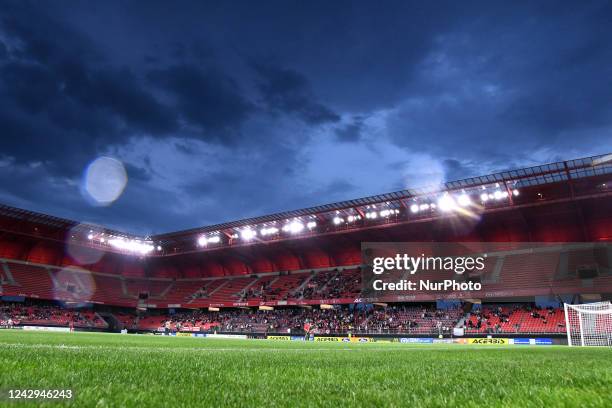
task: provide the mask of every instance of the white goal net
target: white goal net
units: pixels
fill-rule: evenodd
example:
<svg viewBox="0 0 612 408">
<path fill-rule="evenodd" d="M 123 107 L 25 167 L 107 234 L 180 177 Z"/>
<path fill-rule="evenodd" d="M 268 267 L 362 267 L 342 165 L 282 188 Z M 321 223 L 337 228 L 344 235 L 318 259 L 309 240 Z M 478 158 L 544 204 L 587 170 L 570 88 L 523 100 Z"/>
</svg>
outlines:
<svg viewBox="0 0 612 408">
<path fill-rule="evenodd" d="M 568 342 L 569 346 L 612 346 L 612 305 L 609 301 L 583 304 L 565 304 L 565 318 Z"/>
</svg>

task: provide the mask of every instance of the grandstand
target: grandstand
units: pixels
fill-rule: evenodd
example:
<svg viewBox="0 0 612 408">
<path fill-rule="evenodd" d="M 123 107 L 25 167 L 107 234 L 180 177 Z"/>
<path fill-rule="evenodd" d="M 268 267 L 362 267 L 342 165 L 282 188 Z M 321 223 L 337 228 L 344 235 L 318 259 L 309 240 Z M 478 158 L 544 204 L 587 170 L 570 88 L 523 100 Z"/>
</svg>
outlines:
<svg viewBox="0 0 612 408">
<path fill-rule="evenodd" d="M 562 302 L 609 298 L 612 291 L 612 199 L 612 164 L 609 155 L 559 162 L 447 183 L 441 188 L 402 191 L 145 238 L 6 206 L 0 206 L 0 293 L 3 307 L 0 317 L 30 324 L 65 325 L 72 321 L 77 328 L 100 329 L 158 330 L 168 322 L 173 330 L 179 322 L 183 330 L 213 330 L 257 333 L 298 332 L 307 320 L 321 333 L 428 334 L 450 335 L 456 327 L 475 335 L 495 335 L 505 333 L 565 333 L 563 311 L 558 308 Z M 433 293 L 418 290 L 408 296 L 363 297 L 361 242 L 493 242 L 499 244 L 488 255 L 485 270 L 465 276 L 483 283 L 481 291 Z M 518 245 L 525 243 L 539 243 L 527 249 Z M 470 216 L 466 218 L 462 207 L 470 208 Z M 450 300 L 456 301 L 450 306 L 442 304 Z M 262 306 L 273 310 L 256 310 Z"/>
</svg>

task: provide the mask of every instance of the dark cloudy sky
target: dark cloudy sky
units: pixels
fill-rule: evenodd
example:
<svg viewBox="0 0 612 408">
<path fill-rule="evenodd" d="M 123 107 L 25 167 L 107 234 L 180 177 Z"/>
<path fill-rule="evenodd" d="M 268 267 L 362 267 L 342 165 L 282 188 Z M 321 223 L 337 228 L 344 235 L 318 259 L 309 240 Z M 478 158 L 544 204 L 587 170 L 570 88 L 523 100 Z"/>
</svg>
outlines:
<svg viewBox="0 0 612 408">
<path fill-rule="evenodd" d="M 0 203 L 145 234 L 170 231 L 429 184 L 511 168 L 612 151 L 612 2 L 434 2 L 251 1 L 241 2 L 174 1 L 38 2 L 0 0 Z M 95 206 L 81 192 L 85 167 L 100 156 L 116 157 L 126 165 L 129 181 L 123 195 L 110 206 Z"/>
</svg>

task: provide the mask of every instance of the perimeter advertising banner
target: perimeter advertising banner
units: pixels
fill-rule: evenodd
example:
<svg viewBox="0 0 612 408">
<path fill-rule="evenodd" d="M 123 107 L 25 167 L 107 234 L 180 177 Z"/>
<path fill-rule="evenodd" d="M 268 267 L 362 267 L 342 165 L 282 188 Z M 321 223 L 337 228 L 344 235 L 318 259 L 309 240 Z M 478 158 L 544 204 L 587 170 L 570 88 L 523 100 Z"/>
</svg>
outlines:
<svg viewBox="0 0 612 408">
<path fill-rule="evenodd" d="M 291 340 L 291 336 L 280 336 L 270 335 L 266 337 L 268 340 L 285 341 L 289 341 Z"/>
<path fill-rule="evenodd" d="M 404 343 L 423 344 L 429 344 L 433 343 L 434 338 L 400 338 L 399 341 L 400 343 Z"/>
<path fill-rule="evenodd" d="M 66 327 L 45 326 L 23 326 L 23 330 L 30 331 L 44 331 L 63 332 L 70 332 L 70 328 Z"/>
<path fill-rule="evenodd" d="M 508 345 L 509 343 L 509 339 L 507 338 L 468 338 L 467 340 L 467 344 L 484 345 Z"/>
<path fill-rule="evenodd" d="M 372 342 L 372 338 L 364 337 L 332 337 L 322 336 L 324 337 L 315 336 L 314 339 L 315 342 L 338 342 L 363 343 Z"/>
</svg>

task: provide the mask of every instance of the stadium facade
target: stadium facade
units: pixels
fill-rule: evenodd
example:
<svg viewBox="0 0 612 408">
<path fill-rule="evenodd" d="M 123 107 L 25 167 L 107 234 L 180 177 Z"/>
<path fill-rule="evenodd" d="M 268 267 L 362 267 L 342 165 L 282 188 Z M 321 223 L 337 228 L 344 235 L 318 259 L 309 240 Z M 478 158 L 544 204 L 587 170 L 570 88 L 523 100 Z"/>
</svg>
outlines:
<svg viewBox="0 0 612 408">
<path fill-rule="evenodd" d="M 469 302 L 531 302 L 544 297 L 567 300 L 609 299 L 612 289 L 612 254 L 607 243 L 612 242 L 612 154 L 554 163 L 452 182 L 436 188 L 402 191 L 149 237 L 140 237 L 105 228 L 0 205 L 0 293 L 4 301 L 39 299 L 82 305 L 86 304 L 145 309 L 209 309 L 268 307 L 311 307 L 315 305 L 429 302 L 460 299 Z M 363 297 L 361 275 L 363 242 L 409 242 L 500 243 L 502 248 L 490 256 L 486 270 L 464 277 L 471 282 L 487 282 L 480 291 L 450 291 L 446 293 L 415 292 L 409 296 Z M 522 250 L 511 243 L 530 243 L 547 244 L 543 250 Z"/>
</svg>

